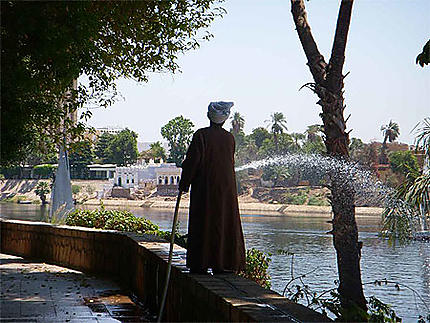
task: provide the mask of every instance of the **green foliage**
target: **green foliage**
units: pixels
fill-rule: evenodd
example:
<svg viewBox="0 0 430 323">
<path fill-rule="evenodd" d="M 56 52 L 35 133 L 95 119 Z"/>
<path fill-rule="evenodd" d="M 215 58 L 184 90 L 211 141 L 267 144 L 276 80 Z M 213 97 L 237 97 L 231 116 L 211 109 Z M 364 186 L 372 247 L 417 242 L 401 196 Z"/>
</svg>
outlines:
<svg viewBox="0 0 430 323">
<path fill-rule="evenodd" d="M 95 157 L 91 141 L 86 140 L 78 142 L 73 144 L 73 150 L 69 153 L 70 171 L 72 178 L 78 178 L 85 179 L 89 177 L 89 171 L 87 166 L 93 163 Z"/>
<path fill-rule="evenodd" d="M 165 125 L 161 129 L 161 135 L 167 140 L 169 144 L 170 152 L 168 161 L 173 162 L 179 167 L 182 163 L 185 157 L 187 150 L 192 138 L 194 124 L 190 120 L 185 118 L 181 115 L 171 120 Z"/>
<path fill-rule="evenodd" d="M 268 181 L 273 181 L 275 185 L 276 186 L 280 185 L 291 176 L 288 167 L 274 164 L 269 166 L 264 167 L 262 177 L 263 180 Z"/>
<path fill-rule="evenodd" d="M 427 117 L 419 124 L 414 128 L 416 136 L 415 139 L 415 145 L 417 150 L 422 149 L 423 150 L 425 155 L 430 158 L 430 117 Z"/>
<path fill-rule="evenodd" d="M 109 155 L 109 151 L 108 149 L 111 144 L 112 140 L 113 142 L 114 135 L 110 133 L 106 132 L 103 132 L 98 138 L 95 144 L 95 147 L 94 152 L 98 162 L 102 164 L 107 163 L 111 163 L 111 156 Z"/>
<path fill-rule="evenodd" d="M 152 159 L 157 160 L 161 159 L 166 160 L 166 152 L 160 141 L 157 141 L 157 142 L 150 144 L 149 155 Z"/>
<path fill-rule="evenodd" d="M 269 139 L 271 138 L 271 134 L 263 127 L 259 127 L 254 129 L 250 135 L 251 138 L 254 142 L 258 149 L 259 148 L 262 146 L 262 145 L 265 139 Z"/>
<path fill-rule="evenodd" d="M 107 162 L 115 164 L 120 166 L 124 166 L 132 164 L 136 162 L 138 156 L 137 141 L 138 136 L 135 132 L 130 130 L 126 128 L 119 133 L 113 136 L 112 140 L 109 143 L 107 150 Z"/>
<path fill-rule="evenodd" d="M 76 195 L 77 194 L 81 191 L 81 186 L 79 185 L 74 184 L 71 186 L 72 194 Z"/>
<path fill-rule="evenodd" d="M 46 204 L 46 195 L 50 193 L 51 189 L 49 184 L 46 182 L 39 181 L 37 185 L 36 184 L 35 194 L 40 197 L 42 204 Z"/>
<path fill-rule="evenodd" d="M 45 164 L 41 165 L 38 165 L 34 166 L 33 171 L 34 176 L 36 176 L 39 178 L 47 179 L 52 177 L 58 166 L 57 165 L 49 164 Z"/>
<path fill-rule="evenodd" d="M 271 285 L 270 279 L 271 279 L 268 273 L 268 268 L 271 261 L 271 253 L 265 253 L 257 249 L 253 248 L 246 251 L 246 266 L 245 270 L 239 273 L 239 275 L 248 279 L 252 280 L 256 282 L 261 286 L 265 288 L 270 289 Z"/>
<path fill-rule="evenodd" d="M 399 126 L 397 123 L 390 120 L 389 124 L 381 126 L 381 132 L 383 133 L 384 139 L 384 143 L 386 143 L 387 139 L 390 143 L 391 142 L 395 141 L 398 136 L 400 135 Z"/>
<path fill-rule="evenodd" d="M 150 221 L 144 218 L 139 218 L 133 215 L 131 212 L 122 210 L 106 210 L 103 206 L 102 208 L 93 210 L 86 210 L 78 209 L 73 211 L 67 215 L 66 222 L 67 225 L 88 227 L 93 228 L 105 229 L 141 233 L 153 233 L 158 231 L 158 226 L 154 224 Z"/>
<path fill-rule="evenodd" d="M 299 205 L 303 205 L 307 201 L 308 197 L 306 193 L 302 191 L 301 191 L 297 193 L 286 193 L 284 194 L 282 202 L 286 204 Z"/>
<path fill-rule="evenodd" d="M 3 166 L 21 161 L 36 133 L 54 138 L 57 143 L 62 140 L 62 134 L 58 131 L 64 120 L 70 137 L 82 137 L 85 127 L 81 121 L 74 125 L 69 113 L 87 104 L 107 107 L 113 103 L 117 94 L 115 82 L 120 77 L 132 78 L 140 82 L 147 81 L 149 72 L 178 71 L 177 58 L 183 52 L 197 48 L 200 41 L 211 39 L 210 33 L 200 34 L 201 30 L 207 28 L 214 19 L 223 15 L 226 10 L 212 7 L 216 0 L 173 0 L 169 1 L 137 1 L 133 2 L 113 1 L 59 1 L 37 2 L 1 1 L 1 31 L 2 43 L 1 66 L 2 76 L 1 95 L 1 160 Z M 72 81 L 85 74 L 88 80 L 78 86 L 77 90 L 72 90 Z M 92 114 L 88 111 L 83 114 L 85 119 Z"/>
<path fill-rule="evenodd" d="M 1 167 L 1 169 L 0 170 L 2 175 L 7 179 L 12 178 L 16 178 L 20 176 L 21 172 L 21 171 L 20 167 L 16 166 L 10 166 L 8 167 Z"/>
<path fill-rule="evenodd" d="M 317 196 L 309 196 L 308 203 L 307 203 L 308 205 L 321 206 L 329 206 L 330 204 L 326 198 L 322 198 Z"/>
<path fill-rule="evenodd" d="M 245 135 L 243 131 L 244 125 L 245 125 L 245 121 L 243 117 L 239 112 L 235 112 L 232 117 L 231 126 L 232 124 L 230 131 L 233 135 L 235 139 L 236 147 L 236 148 L 241 146 L 244 143 Z"/>
<path fill-rule="evenodd" d="M 419 172 L 419 168 L 416 156 L 410 151 L 394 151 L 389 153 L 388 158 L 389 158 L 390 166 L 394 173 L 398 173 L 405 176 L 410 173 L 414 174 L 416 176 Z"/>
</svg>

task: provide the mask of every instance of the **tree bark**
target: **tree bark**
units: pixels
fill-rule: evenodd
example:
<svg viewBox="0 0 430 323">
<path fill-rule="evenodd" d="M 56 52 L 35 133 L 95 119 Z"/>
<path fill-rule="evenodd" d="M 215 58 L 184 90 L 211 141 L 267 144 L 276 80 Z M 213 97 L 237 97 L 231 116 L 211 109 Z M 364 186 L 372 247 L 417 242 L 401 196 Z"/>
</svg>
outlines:
<svg viewBox="0 0 430 323">
<path fill-rule="evenodd" d="M 308 61 L 307 63 L 315 83 L 308 85 L 319 97 L 318 103 L 322 108 L 321 117 L 323 121 L 325 136 L 324 140 L 328 155 L 341 159 L 349 159 L 349 134 L 346 130 L 346 122 L 343 115 L 344 110 L 343 83 L 344 77 L 342 73 L 345 57 L 345 52 L 352 10 L 353 0 L 342 0 L 339 11 L 335 35 L 329 65 L 325 62 L 324 57 L 320 53 L 314 40 L 308 23 L 303 0 L 291 0 L 292 13 L 298 35 Z M 362 286 L 360 267 L 361 249 L 362 243 L 358 241 L 358 231 L 355 217 L 354 190 L 343 174 L 331 174 L 331 188 L 333 216 L 333 240 L 337 255 L 337 259 L 339 279 L 339 292 L 342 306 L 347 309 L 357 306 L 366 311 L 367 307 Z"/>
</svg>

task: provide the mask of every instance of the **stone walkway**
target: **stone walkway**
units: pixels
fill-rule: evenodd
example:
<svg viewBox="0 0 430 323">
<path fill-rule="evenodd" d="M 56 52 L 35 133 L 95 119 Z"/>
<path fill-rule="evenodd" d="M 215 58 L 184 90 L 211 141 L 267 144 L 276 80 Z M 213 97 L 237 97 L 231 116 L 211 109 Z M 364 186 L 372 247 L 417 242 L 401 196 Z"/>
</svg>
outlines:
<svg viewBox="0 0 430 323">
<path fill-rule="evenodd" d="M 146 322 L 155 319 L 141 307 L 135 304 L 127 293 L 121 290 L 117 284 L 111 281 L 96 278 L 86 275 L 81 272 L 54 265 L 29 261 L 22 258 L 4 254 L 0 254 L 1 291 L 0 296 L 0 322 L 101 322 L 105 323 L 112 322 Z"/>
</svg>

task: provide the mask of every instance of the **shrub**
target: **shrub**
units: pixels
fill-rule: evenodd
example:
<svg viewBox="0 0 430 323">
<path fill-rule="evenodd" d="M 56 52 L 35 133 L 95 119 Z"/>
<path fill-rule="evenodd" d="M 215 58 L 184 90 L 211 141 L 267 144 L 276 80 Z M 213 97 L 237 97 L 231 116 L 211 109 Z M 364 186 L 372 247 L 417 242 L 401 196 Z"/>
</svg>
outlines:
<svg viewBox="0 0 430 323">
<path fill-rule="evenodd" d="M 49 184 L 46 182 L 44 182 L 40 181 L 37 185 L 36 187 L 35 194 L 40 197 L 41 202 L 42 204 L 46 204 L 46 195 L 50 193 L 51 190 Z"/>
<path fill-rule="evenodd" d="M 41 164 L 43 165 L 38 165 L 34 166 L 33 171 L 34 176 L 36 176 L 40 178 L 47 179 L 51 177 L 56 169 L 57 169 L 57 165 L 49 164 Z"/>
<path fill-rule="evenodd" d="M 86 210 L 78 209 L 68 214 L 66 220 L 66 225 L 71 225 L 96 228 L 114 230 L 131 232 L 142 233 L 154 233 L 158 231 L 158 226 L 146 219 L 134 216 L 131 212 L 123 210 L 107 210 L 102 207 L 102 208 L 94 210 Z"/>
<path fill-rule="evenodd" d="M 171 236 L 171 232 L 159 230 L 159 226 L 144 218 L 139 218 L 135 216 L 130 212 L 125 210 L 107 210 L 103 207 L 93 210 L 86 210 L 78 209 L 68 214 L 66 220 L 66 225 L 76 226 L 132 232 L 143 234 L 150 234 L 158 236 L 169 241 Z M 253 248 L 246 251 L 246 269 L 238 275 L 253 280 L 263 287 L 267 288 L 271 288 L 270 277 L 267 271 L 271 260 L 270 255 Z M 187 235 L 180 235 L 176 229 L 175 238 L 175 243 L 186 248 Z"/>
<path fill-rule="evenodd" d="M 257 249 L 253 248 L 246 251 L 246 266 L 245 270 L 239 273 L 239 275 L 246 278 L 254 281 L 261 286 L 268 289 L 271 287 L 270 276 L 267 271 L 271 260 L 271 253 L 265 253 Z"/>
<path fill-rule="evenodd" d="M 307 198 L 307 194 L 303 192 L 301 192 L 296 194 L 292 193 L 285 193 L 283 197 L 283 201 L 282 202 L 286 204 L 301 205 L 302 205 L 306 202 Z"/>
<path fill-rule="evenodd" d="M 72 194 L 78 194 L 81 190 L 81 186 L 77 185 L 73 184 L 75 185 L 72 185 L 71 190 L 72 188 Z"/>
<path fill-rule="evenodd" d="M 320 206 L 328 206 L 329 204 L 329 202 L 324 198 L 323 198 L 316 196 L 310 196 L 307 204 L 309 205 Z"/>
</svg>

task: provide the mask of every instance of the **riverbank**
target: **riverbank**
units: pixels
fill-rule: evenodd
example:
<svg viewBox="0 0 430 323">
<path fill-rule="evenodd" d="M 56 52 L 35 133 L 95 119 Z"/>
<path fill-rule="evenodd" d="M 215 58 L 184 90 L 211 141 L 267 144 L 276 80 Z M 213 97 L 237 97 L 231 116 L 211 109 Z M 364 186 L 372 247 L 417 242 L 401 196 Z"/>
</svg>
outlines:
<svg viewBox="0 0 430 323">
<path fill-rule="evenodd" d="M 311 216 L 326 217 L 331 217 L 331 206 L 325 206 L 298 205 L 278 204 L 270 204 L 255 202 L 250 202 L 242 201 L 239 197 L 239 209 L 241 213 L 276 215 L 280 216 L 285 215 Z M 100 200 L 92 199 L 87 201 L 82 205 L 89 206 L 99 206 L 103 205 L 109 207 L 114 207 L 129 208 L 138 207 L 165 210 L 174 210 L 176 203 L 176 198 L 167 198 L 163 199 L 159 198 L 151 198 L 146 200 L 105 199 Z M 370 207 L 356 207 L 356 216 L 380 216 L 383 210 L 382 208 Z M 185 197 L 181 199 L 180 210 L 186 212 L 189 206 L 189 197 Z"/>
<path fill-rule="evenodd" d="M 176 202 L 176 197 L 165 197 L 157 196 L 139 200 L 115 199 L 111 198 L 99 200 L 96 192 L 102 190 L 107 181 L 85 180 L 72 180 L 72 188 L 75 192 L 74 196 L 78 201 L 84 201 L 81 205 L 88 206 L 99 206 L 102 204 L 109 207 L 130 208 L 138 207 L 165 210 L 174 210 Z M 276 201 L 261 201 L 250 194 L 239 196 L 239 209 L 242 214 L 261 214 L 278 216 L 287 215 L 308 216 L 331 217 L 331 207 L 324 205 L 301 205 L 277 203 Z M 18 203 L 24 201 L 36 204 L 40 204 L 40 199 L 35 193 L 35 187 L 39 181 L 43 181 L 50 182 L 47 180 L 3 180 L 0 184 L 0 188 L 1 194 L 0 198 L 1 202 L 7 202 Z M 356 216 L 360 217 L 371 216 L 380 216 L 383 209 L 375 207 L 356 207 Z M 182 198 L 180 207 L 181 211 L 186 212 L 189 206 L 189 194 L 184 194 Z M 50 198 L 48 193 L 47 199 L 49 202 Z"/>
</svg>

